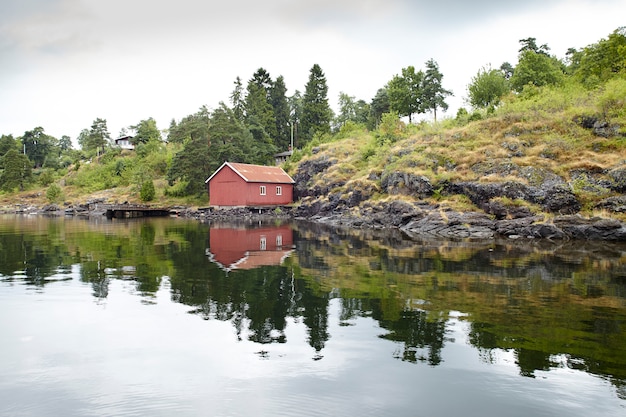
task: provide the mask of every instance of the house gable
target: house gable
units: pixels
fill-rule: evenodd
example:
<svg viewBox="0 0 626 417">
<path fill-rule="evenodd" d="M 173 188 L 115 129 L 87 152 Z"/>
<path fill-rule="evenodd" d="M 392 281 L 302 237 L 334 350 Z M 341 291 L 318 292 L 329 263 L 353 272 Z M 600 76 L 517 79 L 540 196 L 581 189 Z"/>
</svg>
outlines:
<svg viewBox="0 0 626 417">
<path fill-rule="evenodd" d="M 293 179 L 280 167 L 254 165 L 224 162 L 205 182 L 207 183 L 211 206 L 267 206 L 291 204 L 293 200 Z"/>
</svg>

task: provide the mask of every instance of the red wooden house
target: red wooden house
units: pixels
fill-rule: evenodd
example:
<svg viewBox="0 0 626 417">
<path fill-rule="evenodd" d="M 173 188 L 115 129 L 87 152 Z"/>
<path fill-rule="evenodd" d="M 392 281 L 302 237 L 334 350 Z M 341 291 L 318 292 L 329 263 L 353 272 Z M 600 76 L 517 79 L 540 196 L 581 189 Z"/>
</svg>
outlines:
<svg viewBox="0 0 626 417">
<path fill-rule="evenodd" d="M 293 202 L 293 187 L 294 181 L 282 168 L 275 166 L 265 166 L 226 162 L 204 182 L 207 183 L 211 206 L 216 207 L 271 206 L 289 204 Z"/>
</svg>

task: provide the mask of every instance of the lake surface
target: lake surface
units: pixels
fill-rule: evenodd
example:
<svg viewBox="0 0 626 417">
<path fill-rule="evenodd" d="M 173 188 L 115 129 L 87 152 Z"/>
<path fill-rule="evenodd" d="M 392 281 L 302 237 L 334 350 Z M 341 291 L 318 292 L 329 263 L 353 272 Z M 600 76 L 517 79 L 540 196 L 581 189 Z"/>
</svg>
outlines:
<svg viewBox="0 0 626 417">
<path fill-rule="evenodd" d="M 410 240 L 398 232 L 339 231 L 308 224 L 211 225 L 180 219 L 93 220 L 4 215 L 0 219 L 0 416 L 424 416 L 626 416 L 626 246 L 611 243 L 524 241 L 457 242 L 444 240 Z"/>
</svg>

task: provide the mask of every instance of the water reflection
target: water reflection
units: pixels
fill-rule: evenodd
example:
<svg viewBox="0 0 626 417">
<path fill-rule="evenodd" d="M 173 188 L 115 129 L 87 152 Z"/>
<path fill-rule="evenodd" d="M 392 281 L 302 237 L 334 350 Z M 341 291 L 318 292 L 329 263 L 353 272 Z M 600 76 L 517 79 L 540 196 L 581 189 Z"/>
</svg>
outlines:
<svg viewBox="0 0 626 417">
<path fill-rule="evenodd" d="M 331 300 L 339 300 L 341 326 L 354 326 L 360 317 L 373 319 L 384 332 L 378 338 L 394 343 L 393 357 L 407 363 L 439 366 L 447 361 L 446 346 L 456 343 L 451 335 L 454 322 L 467 324 L 467 340 L 483 363 L 498 364 L 498 352 L 512 353 L 519 375 L 534 378 L 541 372 L 557 369 L 579 370 L 610 380 L 621 397 L 626 399 L 626 246 L 584 242 L 506 241 L 466 242 L 409 239 L 398 232 L 335 230 L 312 224 L 272 224 L 208 225 L 190 221 L 166 219 L 97 221 L 17 217 L 0 220 L 0 278 L 4 283 L 23 284 L 42 289 L 51 282 L 68 279 L 77 268 L 81 282 L 88 283 L 96 300 L 107 301 L 112 282 L 125 281 L 145 303 L 152 303 L 166 278 L 172 301 L 188 306 L 190 315 L 231 323 L 236 338 L 264 345 L 288 343 L 287 323 L 303 323 L 312 359 L 321 360 L 331 337 L 329 322 Z M 259 356 L 267 357 L 267 347 L 260 347 Z"/>
<path fill-rule="evenodd" d="M 286 257 L 293 252 L 293 230 L 287 225 L 281 225 L 252 227 L 225 225 L 217 224 L 212 227 L 210 233 L 210 247 L 206 249 L 206 253 L 210 260 L 215 263 L 222 269 L 228 272 L 234 269 L 254 269 L 263 266 L 281 265 Z"/>
</svg>

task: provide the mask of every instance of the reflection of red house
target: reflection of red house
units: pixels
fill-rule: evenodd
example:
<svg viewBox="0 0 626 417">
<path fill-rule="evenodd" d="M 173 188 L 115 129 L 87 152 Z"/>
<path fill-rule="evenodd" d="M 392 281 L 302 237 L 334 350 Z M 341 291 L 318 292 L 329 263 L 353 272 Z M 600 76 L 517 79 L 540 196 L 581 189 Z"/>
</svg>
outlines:
<svg viewBox="0 0 626 417">
<path fill-rule="evenodd" d="M 285 205 L 292 203 L 293 199 L 293 180 L 282 168 L 275 166 L 264 166 L 226 162 L 215 171 L 206 181 L 210 198 L 210 205 L 215 207 L 226 206 L 262 206 Z"/>
<path fill-rule="evenodd" d="M 223 269 L 229 271 L 233 269 L 252 269 L 268 265 L 280 265 L 286 257 L 290 255 L 293 249 L 293 230 L 288 226 L 278 226 L 253 229 L 235 228 L 214 228 L 210 229 L 209 247 L 206 251 L 207 256 Z"/>
</svg>

